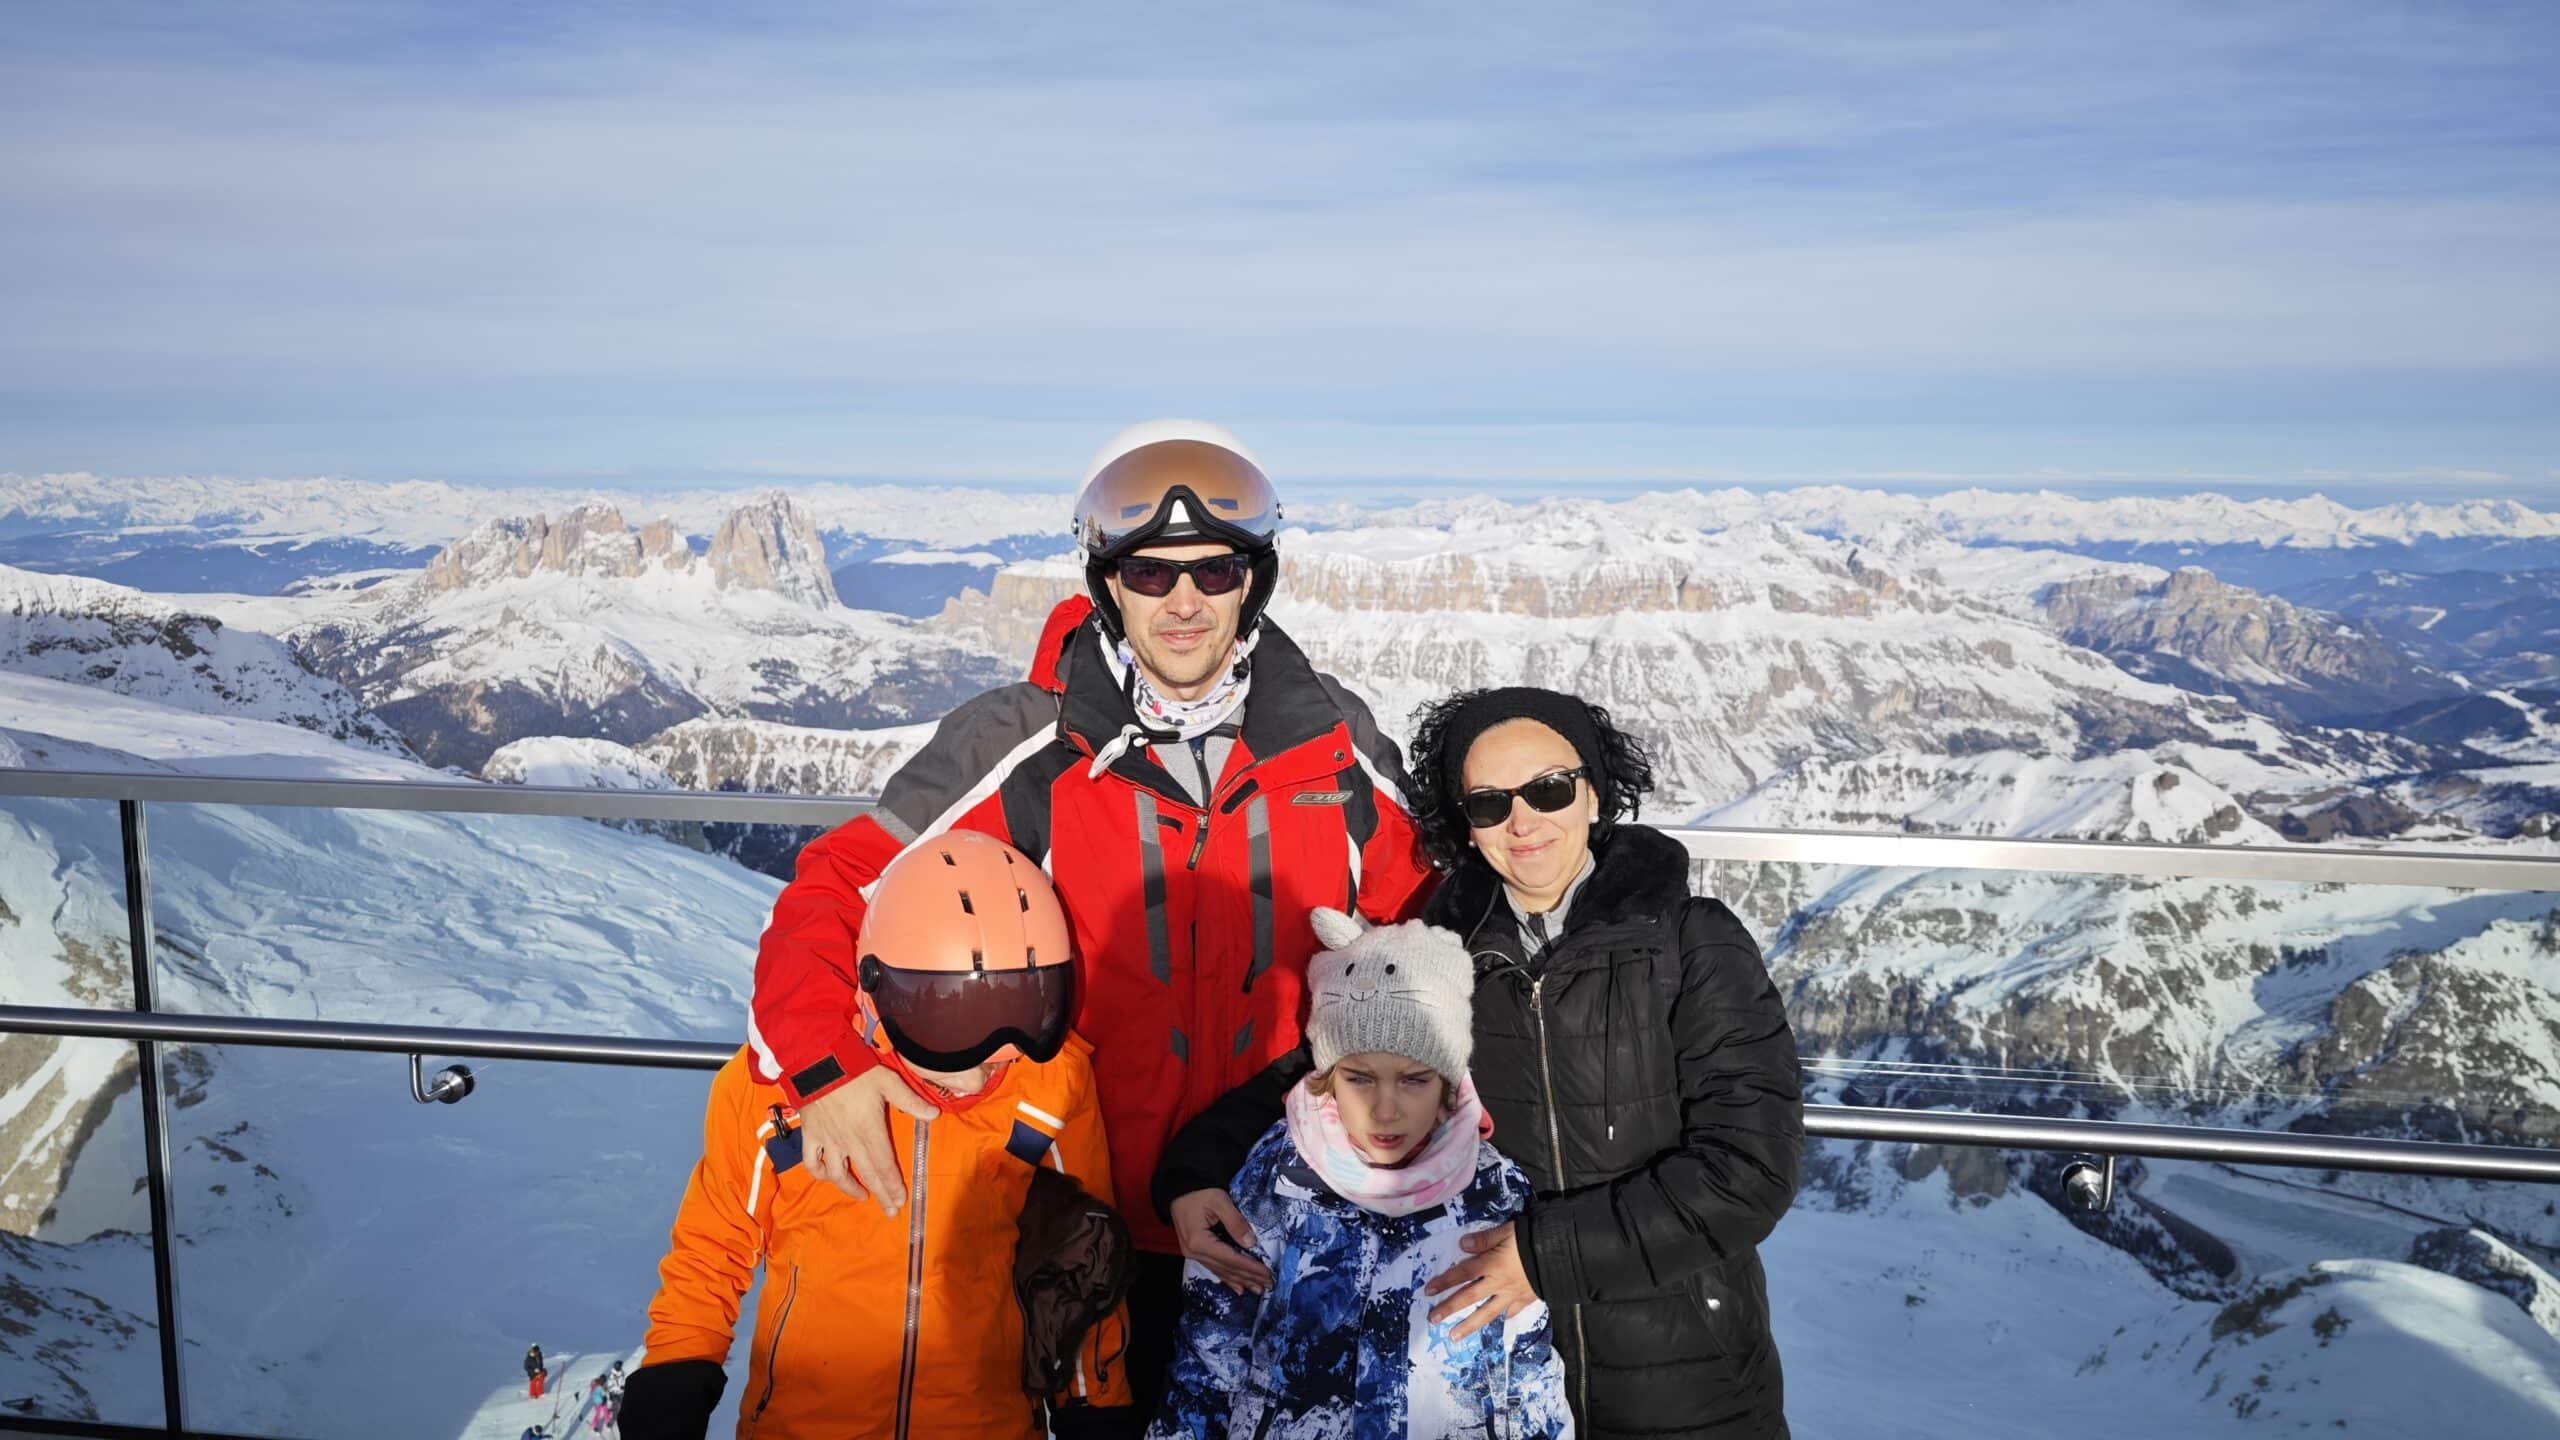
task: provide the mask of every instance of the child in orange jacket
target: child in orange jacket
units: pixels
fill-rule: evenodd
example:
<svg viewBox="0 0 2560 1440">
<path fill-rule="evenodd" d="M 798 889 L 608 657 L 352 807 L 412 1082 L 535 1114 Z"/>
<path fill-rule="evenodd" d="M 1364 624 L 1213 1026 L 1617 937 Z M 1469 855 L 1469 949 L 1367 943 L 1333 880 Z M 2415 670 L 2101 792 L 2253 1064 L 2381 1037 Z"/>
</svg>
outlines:
<svg viewBox="0 0 2560 1440">
<path fill-rule="evenodd" d="M 742 1050 L 716 1076 L 705 1121 L 705 1146 L 676 1219 L 646 1342 L 646 1363 L 630 1377 L 621 1419 L 623 1440 L 701 1440 L 720 1397 L 742 1298 L 761 1262 L 765 1276 L 736 1432 L 742 1439 L 1136 1436 L 1142 1429 L 1119 1358 L 1126 1339 L 1127 1228 L 1099 1197 L 1113 1193 L 1088 1046 L 1066 1028 L 1074 1004 L 1066 920 L 1039 868 L 991 837 L 958 830 L 915 845 L 883 874 L 862 927 L 862 1022 L 878 1051 L 938 1108 L 927 1122 L 892 1113 L 890 1133 L 909 1176 L 910 1204 L 893 1220 L 802 1168 L 796 1117 L 776 1089 L 754 1083 L 751 1053 Z"/>
</svg>

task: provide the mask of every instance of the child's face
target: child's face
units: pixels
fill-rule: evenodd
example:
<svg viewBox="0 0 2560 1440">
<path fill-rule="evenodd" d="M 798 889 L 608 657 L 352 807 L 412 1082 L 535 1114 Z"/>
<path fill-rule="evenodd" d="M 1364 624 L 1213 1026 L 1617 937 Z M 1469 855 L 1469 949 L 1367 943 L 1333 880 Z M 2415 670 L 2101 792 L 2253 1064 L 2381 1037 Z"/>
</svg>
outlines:
<svg viewBox="0 0 2560 1440">
<path fill-rule="evenodd" d="M 1333 1068 L 1332 1090 L 1342 1123 L 1354 1148 L 1371 1164 L 1390 1165 L 1406 1159 L 1428 1139 L 1441 1118 L 1446 1082 L 1435 1070 L 1408 1057 L 1384 1052 L 1364 1052 L 1343 1057 Z"/>
<path fill-rule="evenodd" d="M 982 1064 L 966 1072 L 945 1072 L 913 1067 L 918 1076 L 940 1086 L 954 1096 L 967 1096 L 977 1094 L 993 1085 L 1004 1070 L 1004 1064 Z"/>
</svg>

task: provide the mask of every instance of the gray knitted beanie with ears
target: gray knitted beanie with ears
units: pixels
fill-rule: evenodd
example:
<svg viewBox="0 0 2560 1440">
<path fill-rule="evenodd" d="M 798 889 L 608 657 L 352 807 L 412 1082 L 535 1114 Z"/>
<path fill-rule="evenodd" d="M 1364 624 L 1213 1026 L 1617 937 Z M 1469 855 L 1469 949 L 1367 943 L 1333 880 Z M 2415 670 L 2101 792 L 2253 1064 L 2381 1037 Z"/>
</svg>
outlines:
<svg viewBox="0 0 2560 1440">
<path fill-rule="evenodd" d="M 1472 1048 L 1473 962 L 1464 942 L 1451 931 L 1416 921 L 1375 929 L 1340 911 L 1320 908 L 1310 912 L 1315 935 L 1327 948 L 1309 962 L 1311 1002 L 1307 1030 L 1317 1070 L 1329 1068 L 1345 1055 L 1377 1051 L 1401 1055 L 1427 1065 L 1455 1084 L 1466 1075 Z"/>
</svg>

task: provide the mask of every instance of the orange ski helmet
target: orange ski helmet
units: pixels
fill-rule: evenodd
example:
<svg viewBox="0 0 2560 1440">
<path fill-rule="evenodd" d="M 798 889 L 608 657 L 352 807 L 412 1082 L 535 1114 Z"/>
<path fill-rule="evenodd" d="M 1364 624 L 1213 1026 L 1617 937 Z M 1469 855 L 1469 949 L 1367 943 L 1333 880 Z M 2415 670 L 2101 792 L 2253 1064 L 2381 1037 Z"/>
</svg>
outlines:
<svg viewBox="0 0 2560 1440">
<path fill-rule="evenodd" d="M 1022 1056 L 1042 1062 L 1055 1057 L 1067 1033 L 1076 999 L 1070 928 L 1046 874 L 1012 847 L 978 831 L 956 829 L 913 843 L 884 870 L 871 892 L 858 939 L 858 1003 L 867 1031 L 877 1027 L 902 1059 L 926 1069 L 953 1073 Z"/>
</svg>

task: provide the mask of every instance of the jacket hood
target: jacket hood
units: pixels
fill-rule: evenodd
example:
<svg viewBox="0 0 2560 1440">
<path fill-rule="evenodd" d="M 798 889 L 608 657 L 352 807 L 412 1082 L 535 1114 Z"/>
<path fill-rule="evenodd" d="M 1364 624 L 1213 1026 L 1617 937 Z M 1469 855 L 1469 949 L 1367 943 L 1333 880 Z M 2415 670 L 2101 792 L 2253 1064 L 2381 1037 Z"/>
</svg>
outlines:
<svg viewBox="0 0 2560 1440">
<path fill-rule="evenodd" d="M 1592 924 L 1602 924 L 1644 915 L 1665 913 L 1690 896 L 1690 857 L 1684 845 L 1657 830 L 1638 824 L 1620 823 L 1605 844 L 1595 847 L 1593 872 L 1576 895 L 1566 921 L 1568 934 Z M 1443 881 L 1426 907 L 1423 919 L 1471 938 L 1489 916 L 1500 910 L 1502 882 L 1482 856 L 1471 851 L 1459 867 Z"/>
</svg>

